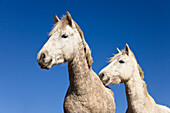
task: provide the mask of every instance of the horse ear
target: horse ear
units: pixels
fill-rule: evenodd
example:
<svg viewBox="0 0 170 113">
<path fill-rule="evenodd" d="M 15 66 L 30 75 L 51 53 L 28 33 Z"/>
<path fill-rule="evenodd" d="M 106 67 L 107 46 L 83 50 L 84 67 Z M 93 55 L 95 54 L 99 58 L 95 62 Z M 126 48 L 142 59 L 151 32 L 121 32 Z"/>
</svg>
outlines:
<svg viewBox="0 0 170 113">
<path fill-rule="evenodd" d="M 69 12 L 67 10 L 66 13 L 66 17 L 69 25 L 72 27 L 74 22 L 73 21 L 71 16 Z"/>
<path fill-rule="evenodd" d="M 60 20 L 55 13 L 54 18 L 54 24 L 55 24 L 60 21 Z"/>
<path fill-rule="evenodd" d="M 121 52 L 117 47 L 117 53 L 120 53 Z"/>
<path fill-rule="evenodd" d="M 125 53 L 128 55 L 130 55 L 130 49 L 127 43 L 126 42 Z"/>
</svg>

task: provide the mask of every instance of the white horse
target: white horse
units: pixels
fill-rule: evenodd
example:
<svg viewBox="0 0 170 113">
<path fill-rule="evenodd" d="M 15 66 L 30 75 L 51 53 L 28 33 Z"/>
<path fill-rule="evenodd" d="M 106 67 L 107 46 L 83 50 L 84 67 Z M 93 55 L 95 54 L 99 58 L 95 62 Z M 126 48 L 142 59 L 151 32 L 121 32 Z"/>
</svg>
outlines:
<svg viewBox="0 0 170 113">
<path fill-rule="evenodd" d="M 145 82 L 143 80 L 144 77 L 143 72 L 136 59 L 133 53 L 130 49 L 128 45 L 126 44 L 125 50 L 121 51 L 118 48 L 117 50 L 118 54 L 117 54 L 113 57 L 112 57 L 110 61 L 111 63 L 103 69 L 101 71 L 99 74 L 99 76 L 105 86 L 112 84 L 115 84 L 124 83 L 125 85 L 126 94 L 127 98 L 128 108 L 126 112 L 127 113 L 170 113 L 170 109 L 165 106 L 160 105 L 156 104 L 154 100 L 148 93 Z"/>
<path fill-rule="evenodd" d="M 91 52 L 89 47 L 84 38 L 83 32 L 81 30 L 71 17 L 71 15 L 67 12 L 66 16 L 64 16 L 61 21 L 56 15 L 55 18 L 55 23 L 54 27 L 50 33 L 49 35 L 50 37 L 49 39 L 40 51 L 37 56 L 37 60 L 39 65 L 44 69 L 49 69 L 54 65 L 60 64 L 66 62 L 68 62 L 69 77 L 70 84 L 65 97 L 64 104 L 64 112 L 67 113 L 114 113 L 115 111 L 114 95 L 112 91 L 104 86 L 99 78 L 93 70 L 92 71 L 91 65 L 93 61 L 91 56 Z"/>
</svg>

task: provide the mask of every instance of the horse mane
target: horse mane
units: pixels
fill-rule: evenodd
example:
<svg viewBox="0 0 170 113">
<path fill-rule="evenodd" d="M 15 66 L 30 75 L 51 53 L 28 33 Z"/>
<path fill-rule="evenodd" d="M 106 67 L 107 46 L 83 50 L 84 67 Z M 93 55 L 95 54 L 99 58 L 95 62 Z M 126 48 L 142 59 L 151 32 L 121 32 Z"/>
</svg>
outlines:
<svg viewBox="0 0 170 113">
<path fill-rule="evenodd" d="M 85 40 L 84 35 L 81 29 L 75 21 L 74 20 L 74 24 L 75 24 L 78 31 L 82 39 L 84 45 L 84 49 L 86 54 L 87 64 L 88 62 L 88 66 L 90 69 L 93 62 L 93 60 L 91 56 L 91 51 L 88 45 Z"/>
<path fill-rule="evenodd" d="M 144 73 L 141 67 L 138 63 L 136 58 L 133 52 L 131 50 L 132 55 L 136 61 L 137 62 L 137 66 L 141 79 L 144 79 Z"/>
<path fill-rule="evenodd" d="M 141 77 L 144 90 L 144 93 L 147 98 L 148 93 L 147 88 L 147 84 L 146 84 L 144 80 L 143 82 L 144 77 L 144 73 L 141 67 L 138 63 L 136 58 L 133 52 L 130 50 L 130 51 L 132 55 L 136 61 L 137 62 L 137 66 L 140 76 Z"/>
<path fill-rule="evenodd" d="M 93 60 L 91 56 L 91 51 L 88 45 L 85 40 L 84 35 L 81 29 L 75 21 L 73 20 L 74 23 L 78 32 L 79 32 L 81 39 L 82 37 L 83 46 L 84 44 L 84 49 L 87 61 L 88 65 L 88 66 L 90 69 L 93 62 Z M 68 21 L 66 20 L 66 16 L 63 16 L 61 20 L 59 21 L 61 22 L 56 23 L 53 27 L 50 33 L 49 32 L 49 36 L 51 36 L 56 32 L 58 28 L 62 27 L 63 29 L 67 26 L 65 25 L 68 25 Z"/>
</svg>

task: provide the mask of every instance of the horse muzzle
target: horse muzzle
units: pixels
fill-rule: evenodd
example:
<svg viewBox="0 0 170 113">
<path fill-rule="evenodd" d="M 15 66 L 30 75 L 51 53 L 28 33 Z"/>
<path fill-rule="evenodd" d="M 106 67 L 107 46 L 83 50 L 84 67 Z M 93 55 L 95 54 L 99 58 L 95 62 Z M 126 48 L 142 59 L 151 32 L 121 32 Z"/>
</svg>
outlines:
<svg viewBox="0 0 170 113">
<path fill-rule="evenodd" d="M 110 78 L 103 73 L 100 73 L 99 76 L 100 79 L 105 86 L 107 86 L 108 82 L 109 82 Z"/>
<path fill-rule="evenodd" d="M 52 58 L 48 56 L 46 55 L 48 54 L 41 52 L 43 53 L 39 53 L 41 54 L 37 56 L 37 61 L 41 68 L 44 69 L 50 69 L 52 65 Z"/>
</svg>

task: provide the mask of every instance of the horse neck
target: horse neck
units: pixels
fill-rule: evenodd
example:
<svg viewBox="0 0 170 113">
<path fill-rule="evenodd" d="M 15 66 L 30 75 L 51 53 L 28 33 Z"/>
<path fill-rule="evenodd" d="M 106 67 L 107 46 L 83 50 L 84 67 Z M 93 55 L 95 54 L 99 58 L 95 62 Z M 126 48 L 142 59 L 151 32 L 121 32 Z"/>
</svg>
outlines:
<svg viewBox="0 0 170 113">
<path fill-rule="evenodd" d="M 128 109 L 132 109 L 130 110 L 138 112 L 142 109 L 140 108 L 146 107 L 143 105 L 147 105 L 144 103 L 148 102 L 148 98 L 147 94 L 148 95 L 145 82 L 141 79 L 138 69 L 137 68 L 135 69 L 134 70 L 132 77 L 126 82 L 125 83 L 126 94 L 128 103 Z"/>
<path fill-rule="evenodd" d="M 72 90 L 73 91 L 79 94 L 83 94 L 83 93 L 85 94 L 87 90 L 85 89 L 89 88 L 90 89 L 92 81 L 91 82 L 91 77 L 89 73 L 90 73 L 90 70 L 88 66 L 86 58 L 83 44 L 81 43 L 78 48 L 77 52 L 74 53 L 76 53 L 74 57 L 71 61 L 68 62 L 69 78 L 70 83 L 70 87 Z"/>
</svg>

